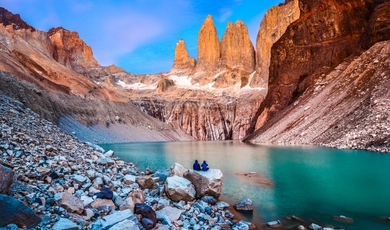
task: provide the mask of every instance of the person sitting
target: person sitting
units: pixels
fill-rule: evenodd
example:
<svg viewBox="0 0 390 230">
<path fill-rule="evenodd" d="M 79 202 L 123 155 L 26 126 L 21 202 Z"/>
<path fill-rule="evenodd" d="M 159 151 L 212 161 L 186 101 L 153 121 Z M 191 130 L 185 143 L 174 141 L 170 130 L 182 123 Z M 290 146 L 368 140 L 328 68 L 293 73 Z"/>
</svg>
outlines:
<svg viewBox="0 0 390 230">
<path fill-rule="evenodd" d="M 205 160 L 204 162 L 203 160 L 202 166 L 201 164 L 202 170 L 202 171 L 206 171 L 209 170 L 208 165 Z"/>
<path fill-rule="evenodd" d="M 196 159 L 195 162 L 193 165 L 193 169 L 197 171 L 200 171 L 201 170 L 200 165 Z"/>
</svg>

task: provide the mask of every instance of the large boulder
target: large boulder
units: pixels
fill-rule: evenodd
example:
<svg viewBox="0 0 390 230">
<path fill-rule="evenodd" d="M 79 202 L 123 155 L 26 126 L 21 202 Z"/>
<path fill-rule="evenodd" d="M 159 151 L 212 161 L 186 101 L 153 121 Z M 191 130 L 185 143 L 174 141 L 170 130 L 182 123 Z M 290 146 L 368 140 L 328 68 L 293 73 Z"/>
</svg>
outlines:
<svg viewBox="0 0 390 230">
<path fill-rule="evenodd" d="M 190 170 L 183 174 L 184 178 L 188 179 L 194 186 L 196 191 L 196 198 L 200 198 L 207 195 L 212 196 L 217 199 L 222 193 L 223 179 L 223 175 L 220 169 L 210 169 L 207 171 L 198 171 Z"/>
<path fill-rule="evenodd" d="M 12 197 L 4 195 L 0 195 L 0 227 L 4 227 L 12 223 L 18 225 L 19 228 L 33 228 L 41 222 L 41 218 L 37 215 L 35 213 L 31 208 L 27 206 L 22 202 Z"/>
<path fill-rule="evenodd" d="M 182 200 L 185 201 L 190 201 L 194 200 L 196 192 L 193 184 L 188 180 L 182 177 L 176 176 L 168 177 L 165 183 L 165 192 L 168 197 L 169 198 L 173 201 L 177 202 Z"/>
<path fill-rule="evenodd" d="M 126 200 L 126 204 L 130 210 L 134 212 L 134 210 L 135 204 L 140 203 L 144 203 L 146 198 L 145 194 L 143 190 L 133 190 L 128 196 Z"/>
<path fill-rule="evenodd" d="M 0 166 L 0 193 L 4 193 L 3 194 L 7 192 L 9 188 L 13 181 L 14 172 L 10 169 L 1 165 Z"/>
</svg>

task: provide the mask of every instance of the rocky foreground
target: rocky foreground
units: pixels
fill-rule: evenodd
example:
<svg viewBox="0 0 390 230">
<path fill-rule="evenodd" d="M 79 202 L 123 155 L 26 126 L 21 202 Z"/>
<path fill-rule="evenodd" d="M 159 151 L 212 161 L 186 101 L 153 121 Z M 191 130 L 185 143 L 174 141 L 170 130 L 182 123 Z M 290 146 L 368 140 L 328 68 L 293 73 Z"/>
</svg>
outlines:
<svg viewBox="0 0 390 230">
<path fill-rule="evenodd" d="M 22 104 L 7 97 L 0 95 L 0 194 L 0 225 L 9 229 L 25 228 L 46 229 L 199 229 L 248 229 L 250 223 L 233 220 L 234 216 L 227 209 L 230 205 L 222 201 L 217 202 L 217 198 L 221 195 L 223 176 L 219 169 L 211 169 L 206 172 L 195 172 L 175 163 L 170 170 L 165 172 L 140 171 L 136 166 L 114 157 L 112 151 L 105 152 L 100 147 L 81 141 L 74 137 L 59 130 L 56 126 L 40 117 Z"/>
</svg>

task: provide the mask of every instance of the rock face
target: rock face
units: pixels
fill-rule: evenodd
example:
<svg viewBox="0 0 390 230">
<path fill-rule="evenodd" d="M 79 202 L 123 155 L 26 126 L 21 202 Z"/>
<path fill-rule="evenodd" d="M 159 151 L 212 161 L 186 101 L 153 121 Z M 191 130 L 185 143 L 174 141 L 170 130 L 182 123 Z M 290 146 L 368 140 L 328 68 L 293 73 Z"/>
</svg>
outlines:
<svg viewBox="0 0 390 230">
<path fill-rule="evenodd" d="M 33 228 L 41 222 L 41 218 L 37 215 L 35 213 L 31 208 L 27 206 L 22 202 L 12 197 L 4 195 L 0 195 L 0 227 L 3 227 L 7 225 L 12 223 L 17 224 L 19 228 Z"/>
<path fill-rule="evenodd" d="M 222 172 L 218 169 L 210 169 L 207 171 L 198 171 L 190 170 L 183 174 L 184 178 L 188 179 L 194 185 L 196 192 L 196 198 L 200 198 L 204 196 L 212 196 L 217 199 L 222 193 L 223 180 L 223 176 Z"/>
<path fill-rule="evenodd" d="M 390 7 L 390 2 L 375 0 L 374 3 L 374 12 L 372 13 L 368 22 L 368 26 L 366 32 L 363 36 L 362 41 L 362 46 L 367 49 L 377 42 L 388 40 L 390 39 L 390 17 L 389 13 Z"/>
<path fill-rule="evenodd" d="M 256 43 L 256 73 L 250 83 L 251 87 L 262 87 L 267 88 L 268 86 L 269 71 L 271 55 L 271 48 L 274 43 L 284 34 L 288 26 L 293 22 L 299 18 L 300 14 L 299 4 L 299 0 L 292 0 L 271 8 L 267 11 L 262 20 L 260 25 L 260 29 L 257 36 Z"/>
<path fill-rule="evenodd" d="M 5 193 L 7 192 L 13 181 L 14 172 L 10 169 L 5 167 L 0 164 L 0 193 L 4 194 Z"/>
<path fill-rule="evenodd" d="M 266 98 L 259 110 L 260 114 L 258 121 L 256 125 L 256 129 L 262 127 L 266 121 L 273 117 L 277 111 L 280 111 L 290 104 L 305 91 L 308 86 L 313 84 L 314 79 L 340 64 L 347 57 L 359 49 L 361 37 L 366 28 L 372 4 L 371 0 L 363 1 L 358 0 L 350 1 L 336 1 L 322 0 L 318 1 L 300 0 L 300 6 L 301 14 L 299 19 L 290 25 L 283 36 L 273 45 L 271 53 L 271 60 L 269 80 L 269 90 Z"/>
<path fill-rule="evenodd" d="M 244 86 L 248 83 L 249 75 L 254 72 L 255 68 L 255 51 L 251 41 L 250 41 L 247 28 L 242 21 L 239 20 L 235 23 L 228 22 L 228 24 L 225 33 L 222 38 L 221 45 L 221 60 L 220 69 L 226 69 L 234 71 L 230 75 L 224 77 L 224 73 L 218 76 L 214 87 L 218 88 L 222 88 L 240 83 L 242 88 Z"/>
<path fill-rule="evenodd" d="M 217 31 L 212 19 L 212 15 L 208 15 L 202 25 L 198 35 L 198 61 L 196 65 L 195 72 L 198 72 L 199 77 L 194 77 L 194 80 L 198 81 L 201 86 L 212 81 L 209 79 L 214 77 L 213 74 L 218 70 L 220 59 L 220 43 L 218 39 Z"/>
<path fill-rule="evenodd" d="M 188 74 L 192 72 L 196 64 L 196 60 L 193 58 L 189 57 L 185 44 L 184 40 L 180 39 L 176 45 L 175 50 L 174 58 L 174 62 L 172 68 L 170 72 L 174 74 L 178 74 L 183 75 Z"/>
</svg>

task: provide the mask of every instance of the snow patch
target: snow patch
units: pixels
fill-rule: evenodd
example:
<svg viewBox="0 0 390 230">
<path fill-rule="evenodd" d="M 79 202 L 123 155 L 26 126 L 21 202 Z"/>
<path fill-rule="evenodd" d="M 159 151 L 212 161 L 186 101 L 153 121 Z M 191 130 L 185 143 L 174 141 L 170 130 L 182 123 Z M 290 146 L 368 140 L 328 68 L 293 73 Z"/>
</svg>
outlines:
<svg viewBox="0 0 390 230">
<path fill-rule="evenodd" d="M 119 85 L 123 87 L 123 88 L 130 89 L 136 89 L 141 90 L 152 89 L 156 89 L 156 85 L 155 84 L 151 85 L 146 85 L 142 83 L 136 82 L 138 83 L 131 84 L 127 84 L 121 80 L 120 80 L 116 83 Z"/>
</svg>

